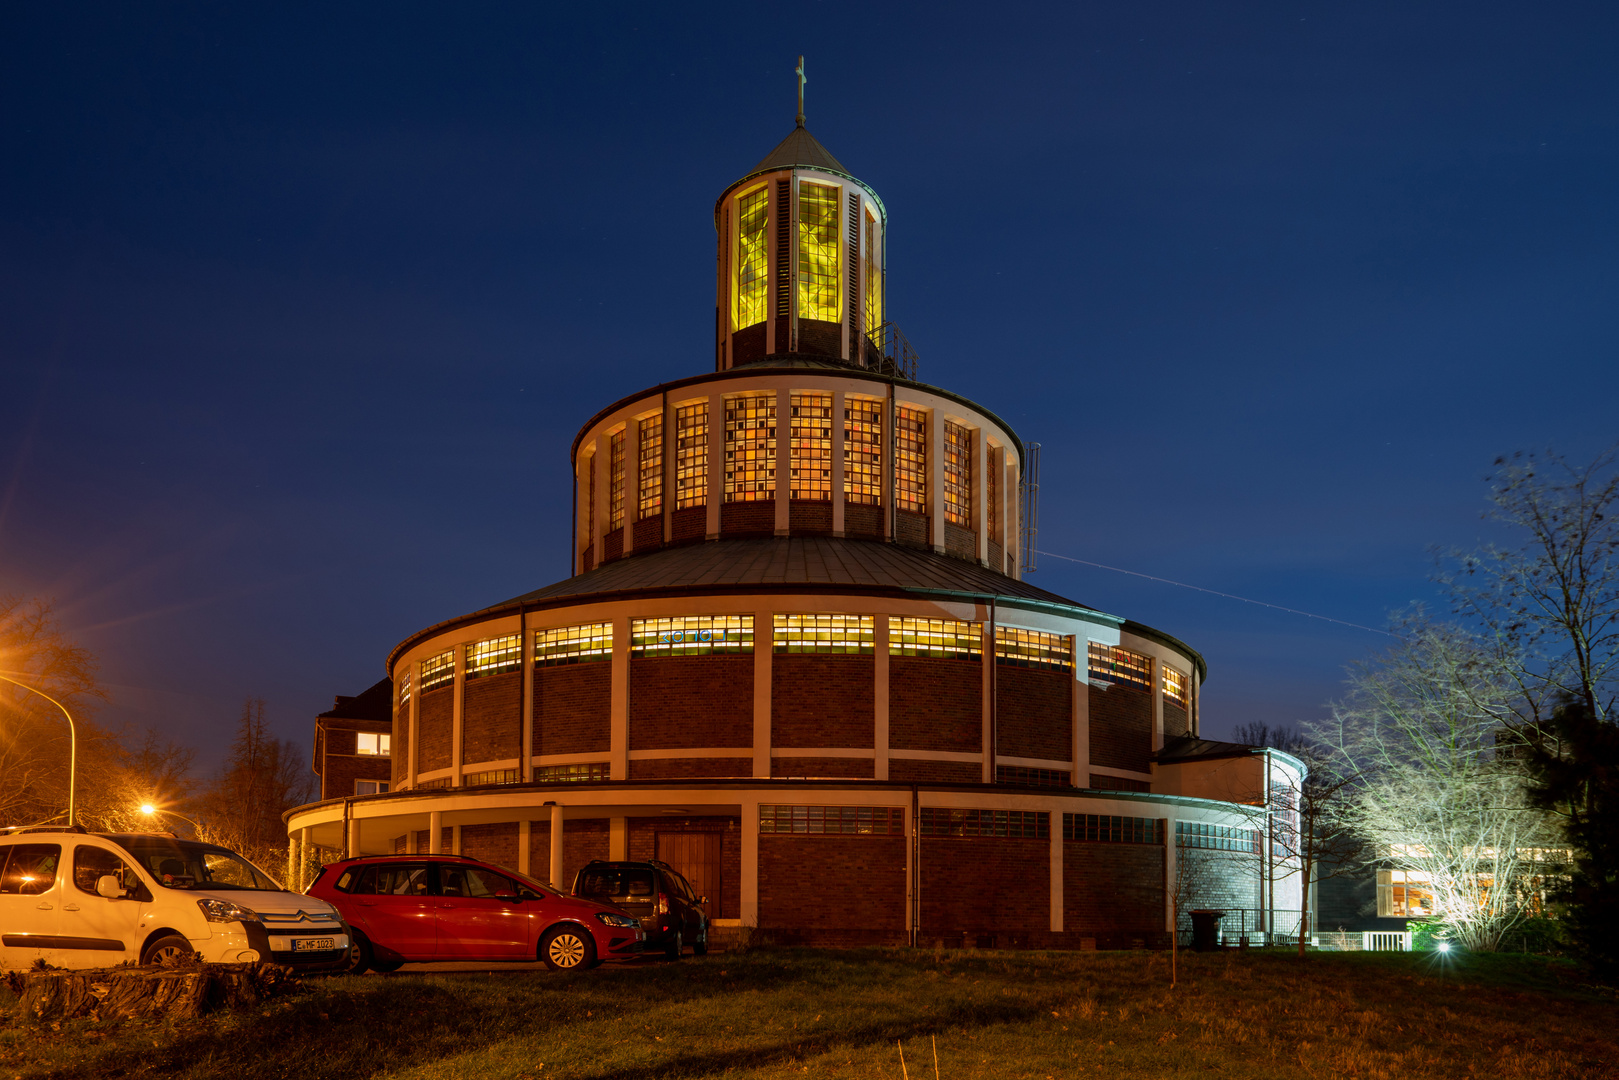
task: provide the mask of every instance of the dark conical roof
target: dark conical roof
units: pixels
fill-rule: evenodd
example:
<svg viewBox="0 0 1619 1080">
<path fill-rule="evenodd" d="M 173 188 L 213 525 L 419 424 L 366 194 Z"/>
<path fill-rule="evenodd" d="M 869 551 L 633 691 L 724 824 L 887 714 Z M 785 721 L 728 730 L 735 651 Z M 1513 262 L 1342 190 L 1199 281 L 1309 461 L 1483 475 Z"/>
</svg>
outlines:
<svg viewBox="0 0 1619 1080">
<path fill-rule="evenodd" d="M 848 175 L 848 170 L 815 139 L 801 124 L 752 170 L 753 174 L 796 166 L 827 169 Z"/>
</svg>

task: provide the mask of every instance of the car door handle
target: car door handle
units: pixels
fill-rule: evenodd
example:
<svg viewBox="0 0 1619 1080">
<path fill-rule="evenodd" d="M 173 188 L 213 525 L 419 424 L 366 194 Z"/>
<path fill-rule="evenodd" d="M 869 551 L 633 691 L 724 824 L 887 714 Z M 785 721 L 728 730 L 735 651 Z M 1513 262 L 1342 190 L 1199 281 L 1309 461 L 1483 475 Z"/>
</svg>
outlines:
<svg viewBox="0 0 1619 1080">
<path fill-rule="evenodd" d="M 358 906 L 362 906 L 369 907 L 376 906 L 376 902 L 374 901 L 361 900 L 356 902 Z"/>
<path fill-rule="evenodd" d="M 63 906 L 65 911 L 76 912 L 80 910 L 79 904 L 69 903 Z"/>
<path fill-rule="evenodd" d="M 48 902 L 41 902 L 36 909 L 40 910 L 53 910 L 54 905 Z"/>
</svg>

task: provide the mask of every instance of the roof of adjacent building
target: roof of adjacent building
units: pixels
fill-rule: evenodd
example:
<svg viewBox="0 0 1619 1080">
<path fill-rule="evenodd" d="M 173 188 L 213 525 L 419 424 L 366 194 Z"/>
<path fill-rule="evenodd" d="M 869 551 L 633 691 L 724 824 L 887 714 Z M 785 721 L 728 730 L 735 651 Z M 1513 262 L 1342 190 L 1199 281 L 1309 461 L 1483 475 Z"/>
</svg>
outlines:
<svg viewBox="0 0 1619 1080">
<path fill-rule="evenodd" d="M 1160 763 L 1201 760 L 1246 756 L 1264 752 L 1266 748 L 1248 744 L 1220 741 L 1190 736 L 1178 736 L 1167 740 L 1156 756 Z"/>
<path fill-rule="evenodd" d="M 773 150 L 751 170 L 753 174 L 798 166 L 827 170 L 847 174 L 845 167 L 800 124 Z"/>
<path fill-rule="evenodd" d="M 392 721 L 392 682 L 390 678 L 384 678 L 357 696 L 336 696 L 334 708 L 318 715 L 318 719 L 343 719 L 388 722 Z"/>
</svg>

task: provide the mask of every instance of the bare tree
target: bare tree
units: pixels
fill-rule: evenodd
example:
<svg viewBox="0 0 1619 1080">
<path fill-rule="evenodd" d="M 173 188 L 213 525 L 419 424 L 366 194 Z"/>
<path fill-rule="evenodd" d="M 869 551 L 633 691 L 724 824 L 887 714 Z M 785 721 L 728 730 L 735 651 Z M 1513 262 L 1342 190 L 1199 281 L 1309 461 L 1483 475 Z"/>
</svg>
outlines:
<svg viewBox="0 0 1619 1080">
<path fill-rule="evenodd" d="M 199 838 L 233 848 L 263 867 L 278 867 L 285 864 L 287 840 L 281 814 L 312 799 L 313 787 L 302 753 L 293 742 L 274 739 L 267 727 L 263 700 L 246 700 L 229 757 L 223 769 L 196 803 Z"/>
</svg>

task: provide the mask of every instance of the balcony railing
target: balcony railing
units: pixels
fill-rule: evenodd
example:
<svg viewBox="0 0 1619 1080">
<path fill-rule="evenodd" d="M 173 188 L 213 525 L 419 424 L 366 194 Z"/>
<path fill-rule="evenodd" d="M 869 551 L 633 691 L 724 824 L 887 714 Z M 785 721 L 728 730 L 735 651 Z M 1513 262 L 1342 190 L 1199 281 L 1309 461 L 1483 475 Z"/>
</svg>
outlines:
<svg viewBox="0 0 1619 1080">
<path fill-rule="evenodd" d="M 861 360 L 864 367 L 911 381 L 916 379 L 917 362 L 918 358 L 905 336 L 896 325 L 890 322 L 885 322 L 866 336 L 863 346 Z"/>
</svg>

